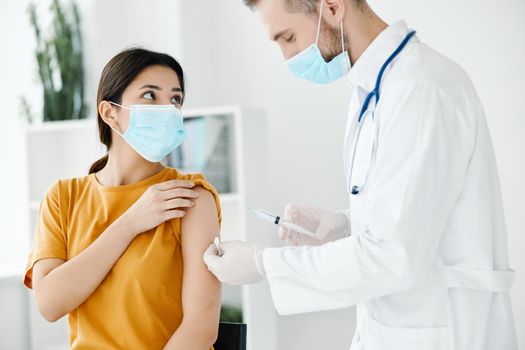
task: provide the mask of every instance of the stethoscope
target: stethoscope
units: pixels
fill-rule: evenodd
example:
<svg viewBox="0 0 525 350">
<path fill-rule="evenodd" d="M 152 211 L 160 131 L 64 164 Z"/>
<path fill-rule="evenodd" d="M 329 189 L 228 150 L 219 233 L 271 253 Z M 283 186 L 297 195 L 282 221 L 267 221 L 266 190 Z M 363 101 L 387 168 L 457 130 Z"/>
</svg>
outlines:
<svg viewBox="0 0 525 350">
<path fill-rule="evenodd" d="M 380 98 L 380 88 L 383 75 L 386 69 L 390 64 L 400 53 L 405 47 L 410 40 L 416 33 L 416 31 L 410 31 L 394 52 L 392 53 L 384 63 L 379 72 L 377 77 L 375 87 L 367 96 L 361 108 L 357 122 L 358 125 L 355 139 L 353 145 L 353 151 L 350 166 L 350 172 L 348 178 L 348 182 L 350 185 L 350 191 L 352 195 L 358 195 L 366 186 L 372 165 L 375 158 L 377 143 L 377 131 L 375 128 L 375 115 L 374 117 L 375 109 L 371 111 L 368 110 L 372 98 L 375 98 L 375 103 L 376 107 Z M 358 143 L 364 123 L 370 113 L 374 129 L 372 147 L 368 161 L 368 166 L 362 185 L 352 185 L 352 178 L 356 156 Z"/>
</svg>

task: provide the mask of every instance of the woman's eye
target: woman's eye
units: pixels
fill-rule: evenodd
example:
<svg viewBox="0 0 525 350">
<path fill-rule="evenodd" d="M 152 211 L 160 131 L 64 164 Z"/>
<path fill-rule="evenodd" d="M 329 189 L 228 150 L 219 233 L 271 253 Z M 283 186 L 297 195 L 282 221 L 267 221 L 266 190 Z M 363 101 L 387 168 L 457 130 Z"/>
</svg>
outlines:
<svg viewBox="0 0 525 350">
<path fill-rule="evenodd" d="M 289 37 L 285 39 L 286 41 L 286 42 L 290 43 L 294 41 L 295 41 L 295 35 L 290 35 Z"/>
<path fill-rule="evenodd" d="M 171 102 L 176 105 L 181 105 L 182 103 L 182 97 L 178 95 L 173 97 L 172 96 Z"/>
<path fill-rule="evenodd" d="M 141 97 L 148 100 L 153 100 L 155 97 L 154 93 L 152 92 L 147 92 Z"/>
</svg>

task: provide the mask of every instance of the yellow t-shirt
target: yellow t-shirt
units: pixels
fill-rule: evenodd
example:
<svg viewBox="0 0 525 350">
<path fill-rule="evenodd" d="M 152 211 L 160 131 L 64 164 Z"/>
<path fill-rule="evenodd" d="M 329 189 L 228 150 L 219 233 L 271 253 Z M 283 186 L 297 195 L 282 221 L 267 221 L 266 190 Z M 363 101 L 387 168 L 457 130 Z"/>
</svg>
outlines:
<svg viewBox="0 0 525 350">
<path fill-rule="evenodd" d="M 74 350 L 89 349 L 162 349 L 182 321 L 183 313 L 181 300 L 183 263 L 181 248 L 181 219 L 174 219 L 137 236 L 116 263 L 101 284 L 86 301 L 68 315 L 70 346 Z M 158 173 L 137 183 L 109 188 L 99 184 L 94 174 L 79 178 L 60 180 L 50 188 L 40 206 L 33 245 L 26 271 L 24 284 L 32 288 L 32 269 L 35 262 L 45 258 L 57 258 L 69 260 L 84 250 L 115 220 L 123 214 L 151 185 L 173 179 L 191 180 L 214 194 L 220 223 L 221 217 L 220 205 L 216 190 L 200 174 L 182 174 L 171 168 L 165 168 Z"/>
</svg>

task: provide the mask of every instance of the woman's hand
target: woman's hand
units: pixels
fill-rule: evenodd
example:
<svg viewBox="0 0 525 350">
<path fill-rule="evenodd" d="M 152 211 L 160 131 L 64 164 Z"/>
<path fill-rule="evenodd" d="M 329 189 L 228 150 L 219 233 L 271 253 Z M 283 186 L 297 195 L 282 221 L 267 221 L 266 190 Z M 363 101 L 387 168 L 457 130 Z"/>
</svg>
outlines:
<svg viewBox="0 0 525 350">
<path fill-rule="evenodd" d="M 139 234 L 147 231 L 157 226 L 166 221 L 185 216 L 185 211 L 180 209 L 193 207 L 194 201 L 199 195 L 196 191 L 192 190 L 195 185 L 192 181 L 180 180 L 171 180 L 153 185 L 146 190 L 143 194 L 118 220 L 125 225 L 133 237 Z"/>
</svg>

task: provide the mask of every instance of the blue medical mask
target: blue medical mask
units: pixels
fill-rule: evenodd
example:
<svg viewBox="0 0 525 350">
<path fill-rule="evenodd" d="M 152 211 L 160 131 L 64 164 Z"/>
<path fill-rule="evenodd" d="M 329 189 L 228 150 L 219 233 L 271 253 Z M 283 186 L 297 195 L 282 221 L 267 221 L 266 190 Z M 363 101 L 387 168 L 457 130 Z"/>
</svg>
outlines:
<svg viewBox="0 0 525 350">
<path fill-rule="evenodd" d="M 159 162 L 175 149 L 180 146 L 186 135 L 183 125 L 183 120 L 182 111 L 173 105 L 137 105 L 123 106 L 110 101 L 113 104 L 120 107 L 130 109 L 130 115 L 128 128 L 123 134 L 117 130 L 113 130 L 123 137 L 130 146 L 145 159 L 151 162 Z"/>
<path fill-rule="evenodd" d="M 288 66 L 291 72 L 297 77 L 306 79 L 314 83 L 321 84 L 327 84 L 339 79 L 348 74 L 351 68 L 351 62 L 347 52 L 344 46 L 343 24 L 341 20 L 341 33 L 342 53 L 335 57 L 331 61 L 326 62 L 318 46 L 323 8 L 324 1 L 320 0 L 320 12 L 318 24 L 316 42 L 298 54 L 287 61 Z"/>
</svg>

